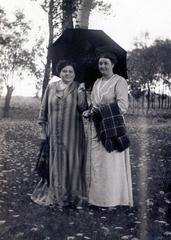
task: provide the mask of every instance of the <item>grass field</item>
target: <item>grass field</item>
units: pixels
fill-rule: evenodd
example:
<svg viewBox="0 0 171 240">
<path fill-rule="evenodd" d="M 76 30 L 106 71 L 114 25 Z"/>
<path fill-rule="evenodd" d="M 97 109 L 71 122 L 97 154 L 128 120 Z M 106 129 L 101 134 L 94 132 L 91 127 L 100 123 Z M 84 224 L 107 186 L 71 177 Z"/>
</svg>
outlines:
<svg viewBox="0 0 171 240">
<path fill-rule="evenodd" d="M 11 102 L 10 117 L 5 119 L 2 118 L 2 108 L 4 103 L 4 99 L 0 98 L 0 239 L 5 240 L 67 240 L 71 239 L 114 240 L 126 239 L 133 240 L 148 240 L 171 239 L 171 217 L 170 213 L 171 201 L 171 121 L 170 114 L 167 110 L 160 111 L 160 114 L 154 112 L 148 117 L 144 117 L 138 113 L 132 114 L 131 109 L 125 117 L 131 143 L 130 152 L 133 185 L 134 207 L 132 208 L 117 206 L 111 212 L 104 208 L 91 209 L 86 207 L 79 209 L 70 209 L 66 210 L 58 208 L 42 207 L 31 201 L 30 196 L 37 184 L 39 179 L 34 170 L 36 158 L 39 147 L 39 130 L 37 124 L 37 118 L 40 106 L 40 100 L 35 98 L 14 97 Z"/>
</svg>

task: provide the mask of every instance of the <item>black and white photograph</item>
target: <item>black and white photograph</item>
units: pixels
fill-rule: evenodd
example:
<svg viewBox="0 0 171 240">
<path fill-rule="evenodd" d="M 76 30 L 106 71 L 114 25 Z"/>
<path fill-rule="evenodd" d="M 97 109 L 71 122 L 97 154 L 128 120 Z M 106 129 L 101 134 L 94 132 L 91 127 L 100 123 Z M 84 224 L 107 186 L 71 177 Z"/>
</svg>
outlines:
<svg viewBox="0 0 171 240">
<path fill-rule="evenodd" d="M 0 0 L 0 240 L 7 240 L 171 240 L 171 29 L 171 0 L 25 0 Z"/>
</svg>

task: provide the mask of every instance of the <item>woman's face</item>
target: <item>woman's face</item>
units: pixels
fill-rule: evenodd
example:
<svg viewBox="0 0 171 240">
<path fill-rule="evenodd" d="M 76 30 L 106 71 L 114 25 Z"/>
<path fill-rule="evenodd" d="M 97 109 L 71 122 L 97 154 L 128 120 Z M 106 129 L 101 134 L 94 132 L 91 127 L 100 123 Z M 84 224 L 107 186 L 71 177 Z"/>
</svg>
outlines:
<svg viewBox="0 0 171 240">
<path fill-rule="evenodd" d="M 99 65 L 99 69 L 103 76 L 104 75 L 109 75 L 113 73 L 113 69 L 114 65 L 111 61 L 110 59 L 106 58 L 100 58 L 99 60 L 98 67 Z"/>
<path fill-rule="evenodd" d="M 61 80 L 66 84 L 68 84 L 72 82 L 73 82 L 73 81 L 75 77 L 75 72 L 73 67 L 71 66 L 67 66 L 63 68 L 60 73 Z"/>
</svg>

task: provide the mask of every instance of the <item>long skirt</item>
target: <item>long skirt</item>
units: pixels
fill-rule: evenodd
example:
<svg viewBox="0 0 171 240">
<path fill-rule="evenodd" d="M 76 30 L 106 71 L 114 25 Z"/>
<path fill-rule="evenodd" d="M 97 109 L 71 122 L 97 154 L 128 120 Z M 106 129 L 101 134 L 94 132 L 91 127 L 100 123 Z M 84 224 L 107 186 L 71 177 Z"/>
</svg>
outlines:
<svg viewBox="0 0 171 240">
<path fill-rule="evenodd" d="M 121 153 L 116 151 L 109 153 L 107 152 L 101 143 L 97 140 L 97 136 L 94 124 L 91 124 L 91 144 L 89 144 L 89 148 L 91 147 L 91 151 L 89 151 L 89 158 L 87 162 L 89 175 L 90 179 L 89 180 L 89 191 L 88 198 L 90 204 L 103 207 L 111 207 L 119 205 L 124 205 L 133 206 L 132 186 L 131 171 L 129 149 L 127 149 Z"/>
</svg>

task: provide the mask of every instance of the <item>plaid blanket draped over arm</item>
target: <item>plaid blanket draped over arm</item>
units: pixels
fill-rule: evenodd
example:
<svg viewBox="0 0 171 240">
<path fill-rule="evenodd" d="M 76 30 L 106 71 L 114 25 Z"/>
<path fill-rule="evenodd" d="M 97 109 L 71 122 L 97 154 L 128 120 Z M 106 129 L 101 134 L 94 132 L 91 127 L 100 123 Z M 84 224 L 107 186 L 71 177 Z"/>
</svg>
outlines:
<svg viewBox="0 0 171 240">
<path fill-rule="evenodd" d="M 120 113 L 118 105 L 115 101 L 114 103 L 104 105 L 100 107 L 93 110 L 93 114 L 92 118 L 94 122 L 95 126 L 97 132 L 98 140 L 101 141 L 103 145 L 107 152 L 111 152 L 115 150 L 121 152 L 123 151 L 130 146 L 130 142 L 126 132 L 126 128 L 123 117 Z"/>
</svg>

